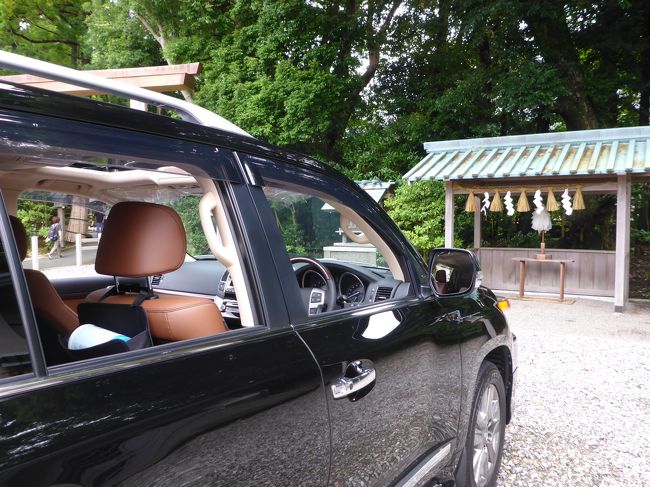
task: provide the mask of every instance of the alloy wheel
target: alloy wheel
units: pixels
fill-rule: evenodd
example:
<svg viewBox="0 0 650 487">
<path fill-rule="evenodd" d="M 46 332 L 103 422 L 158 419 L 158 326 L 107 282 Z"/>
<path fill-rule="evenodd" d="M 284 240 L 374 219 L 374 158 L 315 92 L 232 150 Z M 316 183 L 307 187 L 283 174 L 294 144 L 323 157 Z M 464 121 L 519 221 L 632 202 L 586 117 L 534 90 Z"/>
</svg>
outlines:
<svg viewBox="0 0 650 487">
<path fill-rule="evenodd" d="M 481 396 L 477 411 L 474 429 L 473 456 L 473 470 L 474 480 L 477 487 L 485 487 L 492 475 L 496 466 L 499 454 L 500 442 L 500 430 L 501 415 L 498 391 L 494 384 L 488 384 Z"/>
</svg>

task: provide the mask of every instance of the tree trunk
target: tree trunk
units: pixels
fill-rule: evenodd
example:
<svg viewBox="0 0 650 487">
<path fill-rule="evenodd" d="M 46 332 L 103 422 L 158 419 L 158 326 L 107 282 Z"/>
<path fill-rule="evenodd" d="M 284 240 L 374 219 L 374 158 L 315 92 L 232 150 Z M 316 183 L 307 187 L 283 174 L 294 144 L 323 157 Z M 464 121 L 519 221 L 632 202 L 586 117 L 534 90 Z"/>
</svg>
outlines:
<svg viewBox="0 0 650 487">
<path fill-rule="evenodd" d="M 339 113 L 337 119 L 332 121 L 332 126 L 326 137 L 326 152 L 335 162 L 341 162 L 340 150 L 335 147 L 344 134 L 351 117 L 361 101 L 361 93 L 373 79 L 380 63 L 381 51 L 386 40 L 387 32 L 391 25 L 402 0 L 392 0 L 389 10 L 378 29 L 374 30 L 374 11 L 371 7 L 372 2 L 369 2 L 366 24 L 366 44 L 368 51 L 368 64 L 363 74 L 359 77 L 358 81 L 346 98 L 343 109 Z M 348 2 L 348 8 L 354 6 L 356 2 Z"/>
<path fill-rule="evenodd" d="M 168 65 L 176 64 L 167 55 L 165 47 L 166 47 L 166 34 L 161 24 L 157 23 L 155 27 L 147 21 L 145 17 L 137 12 L 135 12 L 135 15 L 142 25 L 152 36 L 160 46 L 162 55 Z M 183 97 L 188 103 L 193 103 L 193 95 L 191 91 L 187 90 L 180 90 Z"/>
<path fill-rule="evenodd" d="M 564 120 L 568 130 L 580 130 L 597 128 L 599 124 L 593 105 L 586 91 L 584 77 L 579 61 L 576 48 L 566 21 L 565 14 L 560 6 L 554 6 L 549 2 L 545 2 L 546 10 L 543 14 L 529 14 L 525 20 L 545 61 L 556 69 L 563 80 L 568 94 L 559 97 L 553 108 Z"/>
<path fill-rule="evenodd" d="M 640 59 L 639 74 L 639 82 L 640 87 L 639 92 L 640 96 L 639 107 L 639 125 L 646 126 L 650 124 L 650 28 L 650 3 L 646 0 L 636 2 L 634 6 L 636 15 L 639 20 L 640 30 L 640 45 L 641 47 L 639 55 Z"/>
<path fill-rule="evenodd" d="M 642 53 L 640 77 L 641 84 L 639 110 L 639 125 L 645 126 L 649 125 L 650 117 L 650 49 L 644 49 Z"/>
<path fill-rule="evenodd" d="M 85 235 L 88 227 L 88 210 L 87 208 L 88 198 L 76 196 L 73 199 L 73 203 L 64 239 L 68 242 L 75 242 L 75 234 Z"/>
</svg>

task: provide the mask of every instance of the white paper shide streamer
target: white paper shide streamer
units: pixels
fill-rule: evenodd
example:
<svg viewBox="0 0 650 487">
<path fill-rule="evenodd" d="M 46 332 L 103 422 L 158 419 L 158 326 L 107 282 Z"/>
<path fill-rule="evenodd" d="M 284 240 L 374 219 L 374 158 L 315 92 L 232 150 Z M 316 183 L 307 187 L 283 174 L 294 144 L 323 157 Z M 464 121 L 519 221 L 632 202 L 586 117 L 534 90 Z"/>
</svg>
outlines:
<svg viewBox="0 0 650 487">
<path fill-rule="evenodd" d="M 538 189 L 535 193 L 534 195 L 533 202 L 536 208 L 535 211 L 539 216 L 544 209 L 544 207 L 542 198 L 541 194 L 541 190 Z"/>
<path fill-rule="evenodd" d="M 544 232 L 549 231 L 552 227 L 552 222 L 549 214 L 543 207 L 540 212 L 536 212 L 532 217 L 532 228 L 537 231 L 541 234 Z"/>
<path fill-rule="evenodd" d="M 506 208 L 506 212 L 508 216 L 510 216 L 514 215 L 515 211 L 513 204 L 513 200 L 511 195 L 511 191 L 507 191 L 507 192 L 504 197 L 504 204 Z"/>
<path fill-rule="evenodd" d="M 564 191 L 561 198 L 562 206 L 564 208 L 566 215 L 571 215 L 573 212 L 571 197 L 569 196 L 569 192 L 568 188 L 564 190 Z"/>
<path fill-rule="evenodd" d="M 487 215 L 487 210 L 489 209 L 490 205 L 489 193 L 488 192 L 484 192 L 484 195 L 483 204 L 481 208 L 481 212 L 485 215 Z"/>
</svg>

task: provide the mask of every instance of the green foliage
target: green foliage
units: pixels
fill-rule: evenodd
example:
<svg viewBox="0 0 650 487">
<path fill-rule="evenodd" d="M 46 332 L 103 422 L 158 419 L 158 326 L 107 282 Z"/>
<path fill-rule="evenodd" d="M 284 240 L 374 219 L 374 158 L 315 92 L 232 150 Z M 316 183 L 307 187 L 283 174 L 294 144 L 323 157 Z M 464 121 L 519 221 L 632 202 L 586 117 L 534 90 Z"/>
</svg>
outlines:
<svg viewBox="0 0 650 487">
<path fill-rule="evenodd" d="M 286 250 L 291 257 L 309 255 L 308 247 L 304 237 L 303 231 L 297 223 L 290 221 L 285 221 L 281 226 L 281 231 Z"/>
<path fill-rule="evenodd" d="M 436 181 L 419 181 L 409 185 L 403 184 L 398 187 L 393 197 L 384 201 L 389 215 L 396 223 L 418 251 L 425 257 L 430 249 L 440 246 L 444 243 L 444 185 Z"/>
<path fill-rule="evenodd" d="M 51 219 L 56 213 L 52 204 L 42 203 L 28 200 L 18 199 L 18 210 L 17 215 L 23 224 L 28 234 L 32 235 L 36 234 L 43 239 L 46 238 L 51 224 Z"/>
<path fill-rule="evenodd" d="M 25 55 L 50 60 L 57 63 L 74 67 L 81 67 L 86 61 L 80 41 L 86 30 L 85 18 L 82 7 L 85 0 L 25 0 L 21 1 L 9 0 L 0 0 L 0 47 Z"/>
<path fill-rule="evenodd" d="M 136 16 L 131 14 L 130 3 L 125 1 L 109 2 L 101 0 L 92 0 L 86 5 L 88 17 L 86 19 L 88 30 L 83 39 L 86 45 L 92 46 L 90 63 L 88 67 L 94 69 L 117 68 L 157 65 L 164 63 L 159 46 L 155 40 L 146 30 Z"/>
<path fill-rule="evenodd" d="M 631 236 L 632 240 L 643 243 L 644 244 L 650 245 L 650 231 L 641 229 L 632 229 L 631 232 Z"/>
<path fill-rule="evenodd" d="M 214 61 L 206 66 L 206 82 L 197 97 L 198 102 L 245 128 L 256 136 L 277 144 L 287 146 L 303 146 L 317 143 L 325 138 L 335 109 L 340 109 L 340 90 L 335 76 L 319 69 L 299 69 L 286 60 L 278 62 L 271 73 L 264 73 L 263 64 L 260 60 L 243 56 L 237 59 L 233 52 L 227 49 L 216 51 Z"/>
<path fill-rule="evenodd" d="M 388 123 L 374 123 L 364 120 L 356 120 L 351 123 L 342 142 L 345 163 L 339 165 L 339 168 L 354 180 L 379 179 L 384 181 L 397 180 L 413 166 L 413 162 L 421 159 L 423 155 L 421 143 L 423 136 L 427 129 L 426 119 L 419 113 L 410 114 Z"/>
<path fill-rule="evenodd" d="M 649 2 L 642 0 L 577 2 L 501 0 L 467 0 L 437 1 L 403 0 L 393 17 L 389 17 L 393 1 L 215 0 L 201 0 L 0 0 L 0 48 L 79 68 L 115 68 L 201 61 L 203 70 L 198 78 L 194 101 L 227 117 L 261 139 L 329 161 L 354 179 L 396 180 L 423 157 L 422 141 L 529 133 L 578 128 L 626 126 L 648 123 L 650 56 Z M 419 193 L 418 185 L 401 188 L 390 211 L 422 252 L 442 242 L 443 197 L 441 187 L 431 182 L 432 194 Z M 565 219 L 554 215 L 554 228 L 547 237 L 554 246 L 611 248 L 613 244 L 613 202 L 605 197 L 588 202 L 588 209 Z M 489 245 L 537 246 L 539 237 L 530 230 L 530 215 L 505 216 L 488 214 L 483 223 L 484 238 Z M 633 238 L 643 239 L 650 226 L 650 187 L 645 183 L 634 188 Z M 472 215 L 462 211 L 462 201 L 456 201 L 457 245 L 472 246 Z M 296 252 L 318 247 L 319 236 L 298 239 L 299 230 L 282 214 L 285 236 Z M 196 215 L 184 208 L 194 220 L 187 230 L 192 253 L 207 253 Z M 376 72 L 369 69 L 369 51 L 377 56 Z"/>
<path fill-rule="evenodd" d="M 198 208 L 200 198 L 197 196 L 186 196 L 173 201 L 170 205 L 180 216 L 183 222 L 185 229 L 187 241 L 187 252 L 193 256 L 208 255 L 212 254 L 202 229 Z"/>
<path fill-rule="evenodd" d="M 232 2 L 225 1 L 205 2 L 201 0 L 119 0 L 113 1 L 93 0 L 87 4 L 87 17 L 88 33 L 84 39 L 85 44 L 92 46 L 92 66 L 99 68 L 110 68 L 155 65 L 167 63 L 181 63 L 206 61 L 209 51 L 216 47 L 218 41 L 229 28 L 231 21 L 225 14 L 231 7 Z"/>
<path fill-rule="evenodd" d="M 318 198 L 303 196 L 287 200 L 270 198 L 270 203 L 279 229 L 282 235 L 285 246 L 290 256 L 323 256 L 323 247 L 331 245 L 336 238 L 336 231 L 339 227 L 339 214 L 334 211 L 323 211 L 324 202 Z"/>
</svg>

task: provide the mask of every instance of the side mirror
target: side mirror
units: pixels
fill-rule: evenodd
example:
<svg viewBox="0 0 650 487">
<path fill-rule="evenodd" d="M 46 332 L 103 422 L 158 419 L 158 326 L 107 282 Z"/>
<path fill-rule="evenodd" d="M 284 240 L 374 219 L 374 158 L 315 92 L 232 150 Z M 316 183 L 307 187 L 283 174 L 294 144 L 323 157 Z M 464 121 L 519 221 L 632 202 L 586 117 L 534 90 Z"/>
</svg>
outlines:
<svg viewBox="0 0 650 487">
<path fill-rule="evenodd" d="M 467 293 L 472 291 L 481 285 L 482 275 L 478 262 L 474 254 L 467 250 L 461 249 L 439 248 L 431 251 L 429 258 L 429 271 L 431 279 L 431 288 L 439 295 L 458 295 Z"/>
</svg>

